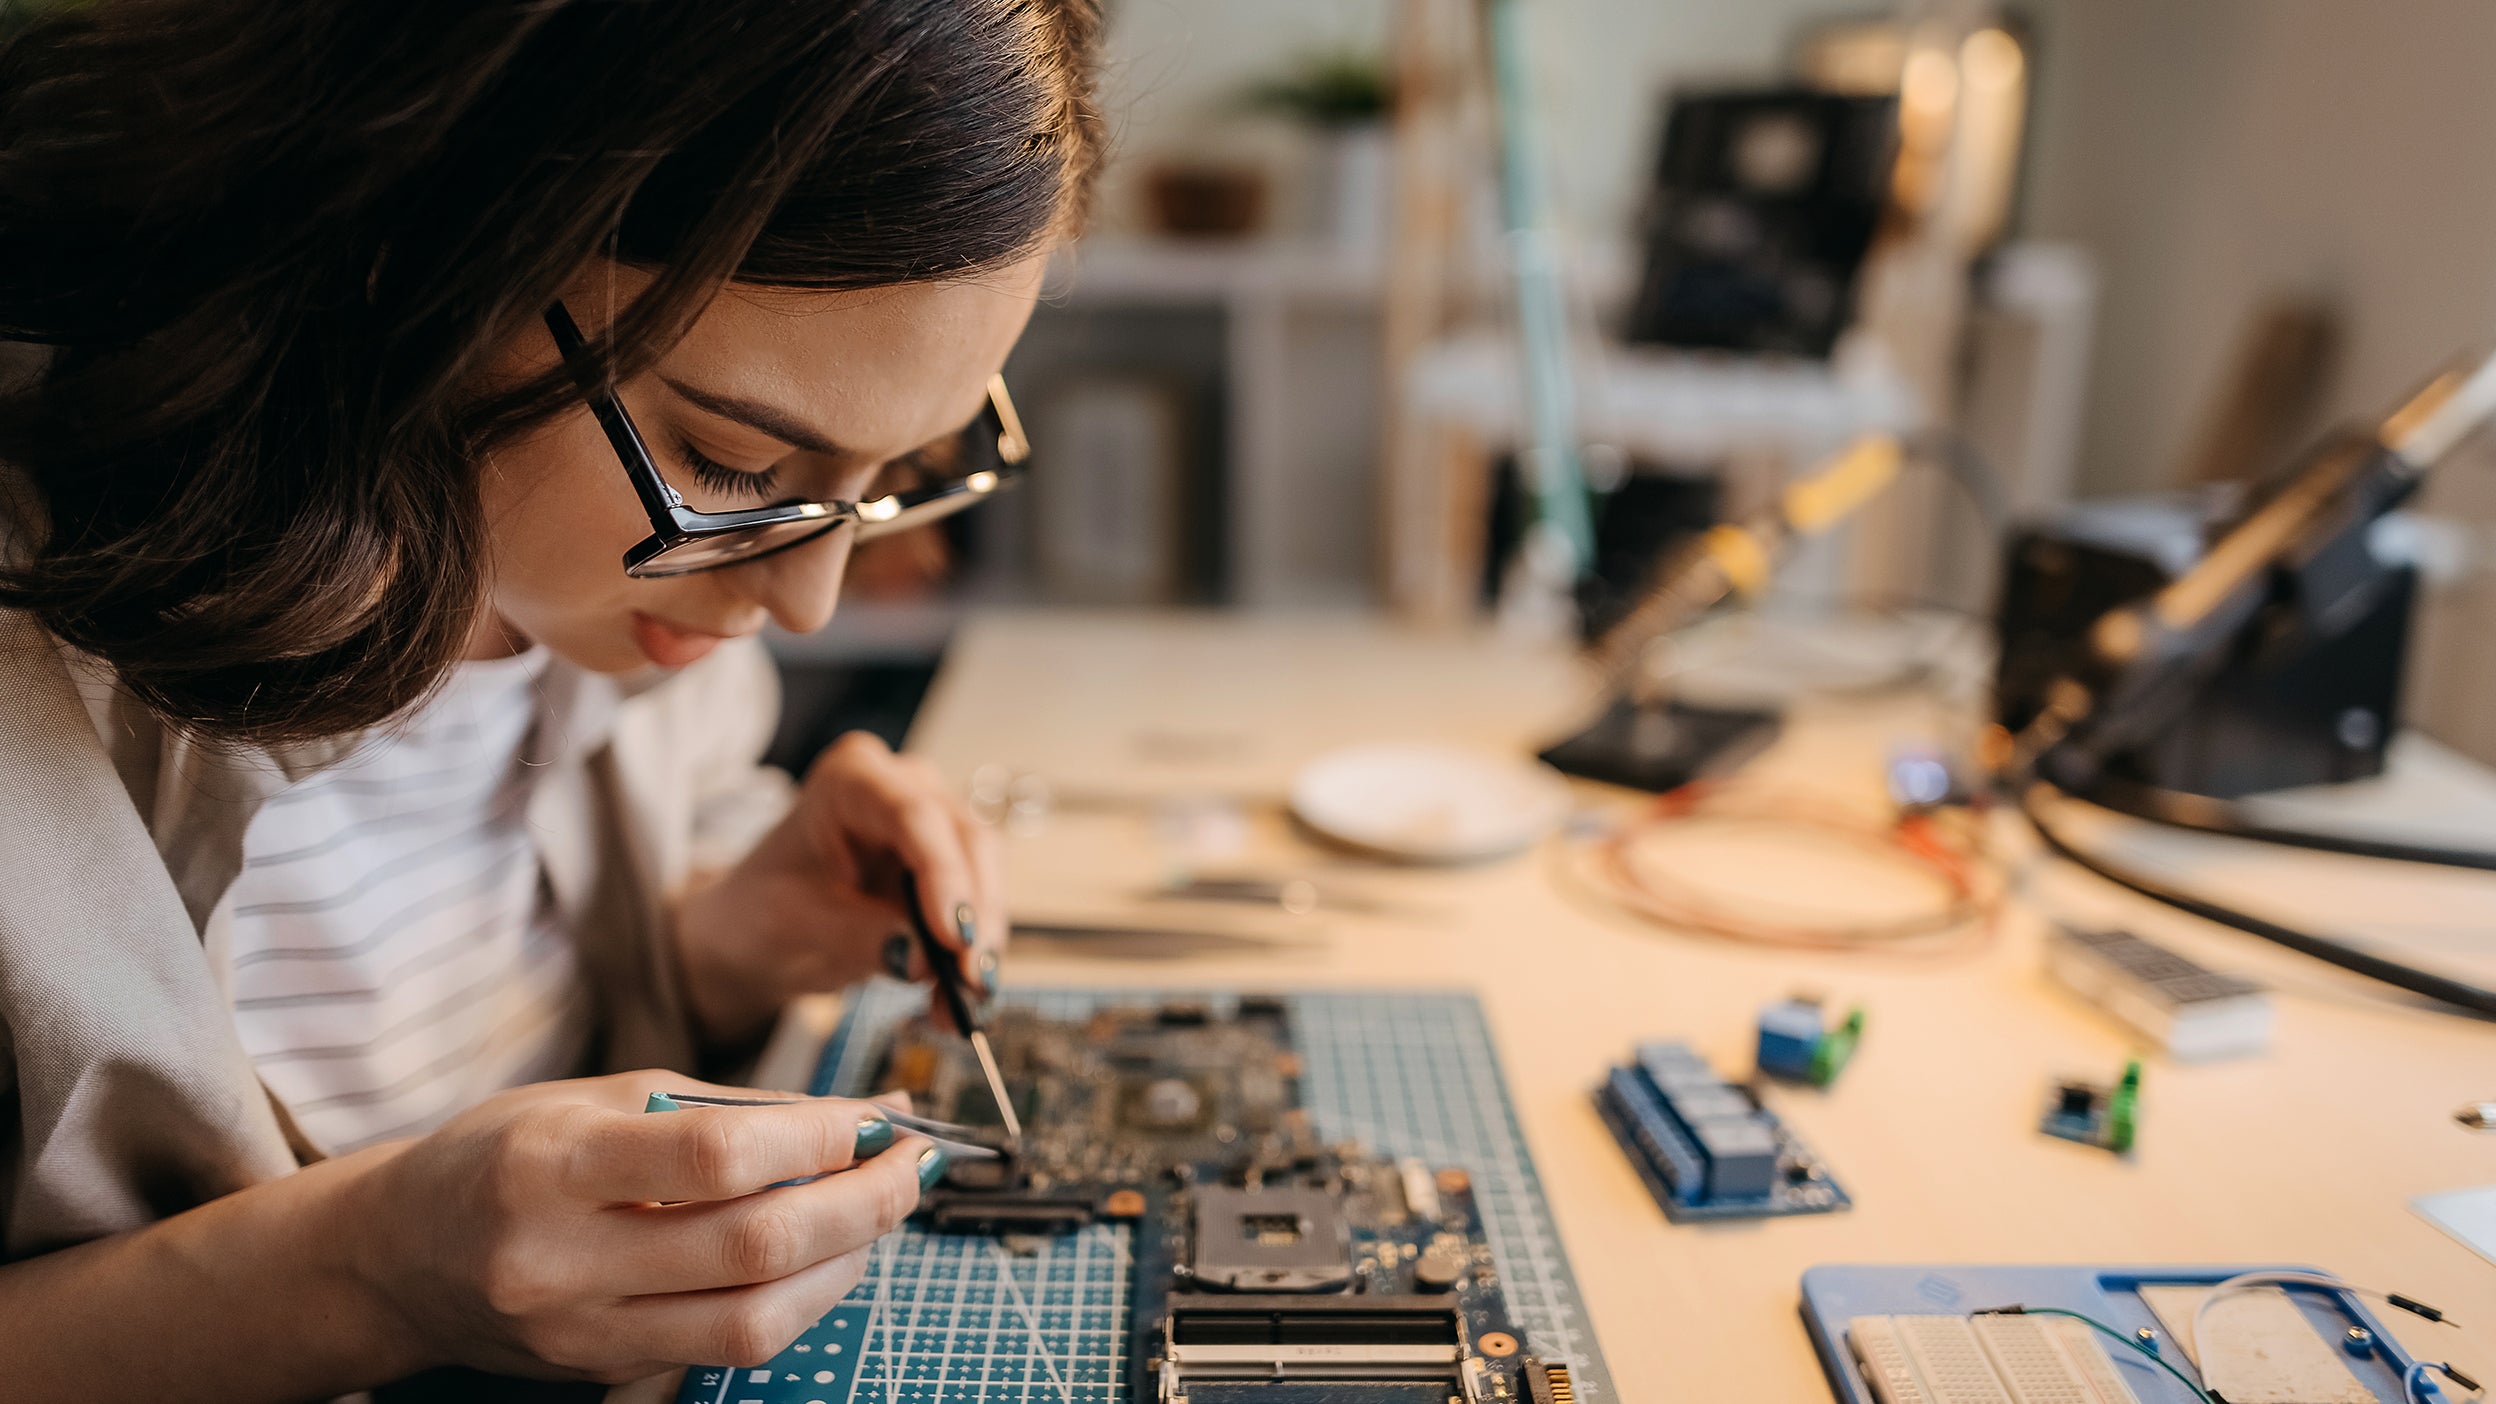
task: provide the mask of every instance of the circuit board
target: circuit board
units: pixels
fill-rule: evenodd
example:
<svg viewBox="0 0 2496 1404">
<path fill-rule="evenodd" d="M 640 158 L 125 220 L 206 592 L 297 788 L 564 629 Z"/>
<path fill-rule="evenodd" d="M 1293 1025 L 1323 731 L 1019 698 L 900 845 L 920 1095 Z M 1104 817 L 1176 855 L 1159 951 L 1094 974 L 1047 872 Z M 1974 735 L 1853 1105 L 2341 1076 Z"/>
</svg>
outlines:
<svg viewBox="0 0 2496 1404">
<path fill-rule="evenodd" d="M 1594 1096 L 1598 1110 L 1667 1217 L 1675 1222 L 1771 1217 L 1836 1211 L 1850 1207 L 1852 1201 L 1827 1168 L 1750 1090 L 1724 1082 L 1689 1046 L 1673 1041 L 1640 1045 L 1633 1065 L 1612 1069 Z"/>
<path fill-rule="evenodd" d="M 988 1028 L 1026 1132 L 1011 1161 L 959 1165 L 926 1197 L 912 1226 L 884 1241 L 852 1298 L 767 1369 L 690 1371 L 680 1400 L 735 1401 L 1163 1401 L 1167 1404 L 1567 1404 L 1611 1395 L 1488 1060 L 1477 1008 L 1464 996 L 1097 997 L 1058 995 L 1001 1006 Z M 821 1091 L 903 1087 L 923 1114 L 978 1127 L 999 1120 L 967 1047 L 869 992 L 829 1049 Z M 1384 1018 L 1356 1070 L 1342 1054 L 1356 1003 L 1388 1016 L 1399 1000 L 1432 1006 L 1433 1042 L 1469 1035 L 1484 1056 L 1451 1058 L 1446 1077 L 1415 1086 L 1369 1057 L 1400 1061 L 1395 1019 Z M 1346 1125 L 1334 1108 L 1381 1092 L 1443 1105 L 1406 1105 L 1437 1136 Z M 1444 1134 L 1469 1111 L 1466 1081 L 1487 1072 L 1498 1126 Z M 1525 1272 L 1505 1273 L 1501 1239 L 1525 1250 Z M 1479 1146 L 1486 1128 L 1505 1144 Z"/>
<path fill-rule="evenodd" d="M 2133 1058 L 2115 1084 L 2101 1084 L 2080 1080 L 2064 1080 L 2054 1085 L 2040 1114 L 2039 1130 L 2047 1135 L 2124 1155 L 2130 1154 L 2136 1140 L 2141 1061 Z"/>
</svg>

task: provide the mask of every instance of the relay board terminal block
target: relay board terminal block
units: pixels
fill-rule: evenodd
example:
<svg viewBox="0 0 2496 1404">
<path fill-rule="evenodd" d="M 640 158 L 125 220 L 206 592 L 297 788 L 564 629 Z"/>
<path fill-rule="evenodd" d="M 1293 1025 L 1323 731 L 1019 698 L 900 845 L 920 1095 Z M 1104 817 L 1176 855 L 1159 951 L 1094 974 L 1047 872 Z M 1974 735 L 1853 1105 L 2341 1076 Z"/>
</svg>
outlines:
<svg viewBox="0 0 2496 1404">
<path fill-rule="evenodd" d="M 1865 1010 L 1858 1004 L 1835 1027 L 1825 1027 L 1822 1007 L 1816 999 L 1796 997 L 1765 1007 L 1759 1015 L 1756 1066 L 1760 1074 L 1821 1087 L 1830 1086 L 1853 1058 L 1865 1027 Z"/>
</svg>

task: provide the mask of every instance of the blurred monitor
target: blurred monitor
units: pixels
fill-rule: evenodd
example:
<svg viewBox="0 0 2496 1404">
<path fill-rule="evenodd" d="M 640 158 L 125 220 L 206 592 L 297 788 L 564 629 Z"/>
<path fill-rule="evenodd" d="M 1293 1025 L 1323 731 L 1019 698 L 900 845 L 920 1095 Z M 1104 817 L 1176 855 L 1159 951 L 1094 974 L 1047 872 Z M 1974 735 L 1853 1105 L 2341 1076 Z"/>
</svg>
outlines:
<svg viewBox="0 0 2496 1404">
<path fill-rule="evenodd" d="M 1896 143 L 1895 98 L 1787 89 L 1684 96 L 1673 101 L 1646 221 L 1642 277 L 1625 332 L 1632 343 L 1825 357 L 1852 314 L 1855 284 L 1882 215 Z"/>
</svg>

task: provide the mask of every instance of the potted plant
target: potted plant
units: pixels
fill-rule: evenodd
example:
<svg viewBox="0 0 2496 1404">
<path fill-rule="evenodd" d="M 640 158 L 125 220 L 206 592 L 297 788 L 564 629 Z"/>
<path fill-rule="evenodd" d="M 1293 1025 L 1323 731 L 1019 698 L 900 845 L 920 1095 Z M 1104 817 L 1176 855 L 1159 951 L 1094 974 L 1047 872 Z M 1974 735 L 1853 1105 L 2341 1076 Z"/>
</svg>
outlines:
<svg viewBox="0 0 2496 1404">
<path fill-rule="evenodd" d="M 1287 118 L 1308 129 L 1315 138 L 1314 201 L 1317 226 L 1342 248 L 1371 254 L 1383 249 L 1391 168 L 1387 124 L 1393 105 L 1392 85 L 1382 57 L 1354 49 L 1308 52 L 1285 71 L 1250 87 L 1244 98 L 1249 109 Z"/>
</svg>

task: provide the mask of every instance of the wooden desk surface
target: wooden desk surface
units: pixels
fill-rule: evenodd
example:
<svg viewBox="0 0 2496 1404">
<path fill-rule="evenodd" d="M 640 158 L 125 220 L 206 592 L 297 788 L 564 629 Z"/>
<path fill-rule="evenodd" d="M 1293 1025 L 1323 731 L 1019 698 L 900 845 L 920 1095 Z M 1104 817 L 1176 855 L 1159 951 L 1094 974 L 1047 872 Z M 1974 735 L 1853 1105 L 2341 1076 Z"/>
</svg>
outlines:
<svg viewBox="0 0 2496 1404">
<path fill-rule="evenodd" d="M 1303 949 L 1117 959 L 1033 939 L 1017 946 L 1006 971 L 1013 983 L 1240 986 L 1466 985 L 1483 997 L 1520 1115 L 1611 1366 L 1628 1401 L 1827 1398 L 1796 1309 L 1801 1272 L 1825 1262 L 2273 1262 L 2313 1264 L 2439 1304 L 2471 1329 L 2458 1333 L 2402 1318 L 2403 1336 L 2488 1378 L 2496 1368 L 2496 1269 L 2407 1211 L 2412 1194 L 2496 1182 L 2496 1136 L 2455 1126 L 2457 1105 L 2496 1096 L 2496 1027 L 2432 1011 L 2327 968 L 2131 899 L 2079 874 L 2034 865 L 1998 939 L 1978 956 L 1944 964 L 1772 952 L 1664 932 L 1562 892 L 1557 842 L 1541 854 L 1453 872 L 1341 867 L 1343 883 L 1412 908 L 1408 915 L 1316 918 L 1322 939 Z M 1069 802 L 1011 844 L 1016 912 L 1029 919 L 1240 920 L 1216 908 L 1135 900 L 1165 869 L 1171 809 L 1119 804 L 1117 798 L 1229 791 L 1278 798 L 1295 766 L 1340 743 L 1408 737 L 1523 750 L 1569 728 L 1584 686 L 1557 652 L 1399 633 L 1360 618 L 1011 613 L 980 616 L 960 636 L 910 742 L 958 782 L 990 763 L 1048 776 Z M 1805 986 L 1870 1011 L 1863 1051 L 1834 1091 L 1778 1090 L 1772 1103 L 1832 1166 L 1857 1201 L 1852 1213 L 1762 1223 L 1673 1227 L 1663 1220 L 1591 1109 L 1588 1089 L 1637 1039 L 1681 1036 L 1727 1071 L 1746 1071 L 1758 1007 Z M 2275 984 L 2280 1026 L 2268 1055 L 2192 1068 L 2149 1062 L 2140 1148 L 2131 1162 L 2043 1137 L 2034 1128 L 2047 1080 L 2067 1072 L 2111 1077 L 2131 1047 L 2121 1028 L 2047 984 L 2038 970 L 2043 911 L 2130 924 L 2201 959 Z M 2496 879 L 2106 832 L 2130 853 L 2320 923 L 2368 918 L 2487 974 L 2496 963 Z M 1800 785 L 1868 791 L 1890 741 L 1944 724 L 1932 703 L 1896 696 L 1805 704 L 1758 769 Z M 1247 825 L 1243 865 L 1268 868 L 1334 863 L 1268 812 Z"/>
</svg>

